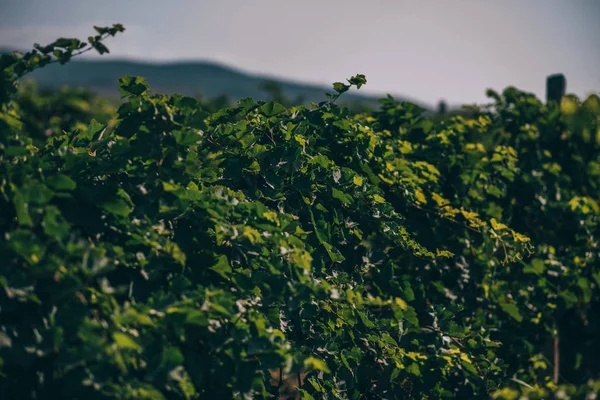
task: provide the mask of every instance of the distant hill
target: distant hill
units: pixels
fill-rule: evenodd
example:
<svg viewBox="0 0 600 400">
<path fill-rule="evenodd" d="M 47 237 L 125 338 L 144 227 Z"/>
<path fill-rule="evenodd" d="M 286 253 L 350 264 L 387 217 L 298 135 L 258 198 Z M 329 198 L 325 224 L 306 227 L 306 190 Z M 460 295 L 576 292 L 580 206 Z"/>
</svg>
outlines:
<svg viewBox="0 0 600 400">
<path fill-rule="evenodd" d="M 284 95 L 291 100 L 295 101 L 300 98 L 305 102 L 318 102 L 326 100 L 325 93 L 332 92 L 331 87 L 307 84 L 252 74 L 213 62 L 195 61 L 156 63 L 142 61 L 120 60 L 74 60 L 64 65 L 53 64 L 32 73 L 29 77 L 35 80 L 42 88 L 56 88 L 66 85 L 73 87 L 82 87 L 90 89 L 103 96 L 114 97 L 119 96 L 117 78 L 126 75 L 135 75 L 144 77 L 154 92 L 169 94 L 177 93 L 190 96 L 201 96 L 205 98 L 213 98 L 225 96 L 234 101 L 244 97 L 251 97 L 258 100 L 265 100 L 270 97 L 261 87 L 264 83 L 273 82 L 279 85 Z M 363 95 L 355 91 L 344 94 L 340 100 L 345 103 L 350 102 L 356 104 L 375 106 L 379 104 L 376 96 Z"/>
</svg>

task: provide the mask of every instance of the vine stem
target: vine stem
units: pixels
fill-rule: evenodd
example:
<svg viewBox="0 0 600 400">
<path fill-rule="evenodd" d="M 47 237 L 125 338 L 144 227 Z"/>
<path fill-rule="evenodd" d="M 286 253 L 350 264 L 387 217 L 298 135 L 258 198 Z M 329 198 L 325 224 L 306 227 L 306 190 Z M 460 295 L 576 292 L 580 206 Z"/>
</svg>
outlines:
<svg viewBox="0 0 600 400">
<path fill-rule="evenodd" d="M 70 58 L 76 57 L 88 52 L 94 49 L 94 46 L 90 43 L 85 43 L 90 47 L 86 47 L 75 52 L 71 53 Z M 38 65 L 30 70 L 23 73 L 17 75 L 17 79 L 21 79 L 23 76 L 43 67 Z M 105 33 L 98 36 L 101 36 L 97 40 L 97 42 L 102 42 L 108 38 L 115 35 L 108 33 Z M 58 58 L 52 58 L 46 65 L 54 64 L 60 61 Z M 41 51 L 36 49 L 37 53 L 41 53 Z"/>
<path fill-rule="evenodd" d="M 556 385 L 557 384 L 559 379 L 560 365 L 560 340 L 558 332 L 556 329 L 553 342 L 554 354 L 554 359 L 553 380 Z"/>
</svg>

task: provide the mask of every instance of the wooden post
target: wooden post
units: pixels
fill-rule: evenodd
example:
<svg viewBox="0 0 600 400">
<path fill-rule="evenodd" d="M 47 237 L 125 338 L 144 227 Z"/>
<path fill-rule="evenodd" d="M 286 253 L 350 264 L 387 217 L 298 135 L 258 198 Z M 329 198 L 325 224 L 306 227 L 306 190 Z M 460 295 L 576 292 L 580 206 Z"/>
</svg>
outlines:
<svg viewBox="0 0 600 400">
<path fill-rule="evenodd" d="M 558 333 L 556 329 L 555 334 L 553 341 L 554 361 L 553 378 L 554 384 L 558 384 L 560 373 L 560 341 Z"/>
<path fill-rule="evenodd" d="M 546 86 L 546 96 L 547 104 L 553 101 L 559 103 L 560 103 L 566 92 L 566 77 L 562 74 L 555 74 L 547 77 Z"/>
<path fill-rule="evenodd" d="M 447 105 L 445 101 L 443 100 L 441 100 L 438 105 L 438 110 L 439 114 L 443 115 L 446 113 L 447 109 Z"/>
</svg>

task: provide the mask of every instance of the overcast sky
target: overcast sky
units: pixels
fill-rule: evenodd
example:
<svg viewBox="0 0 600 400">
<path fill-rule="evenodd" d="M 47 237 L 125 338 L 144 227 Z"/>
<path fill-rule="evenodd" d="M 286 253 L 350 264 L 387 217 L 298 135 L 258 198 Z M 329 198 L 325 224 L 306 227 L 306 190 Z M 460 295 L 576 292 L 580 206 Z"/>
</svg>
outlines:
<svg viewBox="0 0 600 400">
<path fill-rule="evenodd" d="M 246 71 L 326 85 L 358 73 L 365 74 L 368 81 L 364 92 L 405 95 L 432 105 L 442 98 L 453 104 L 485 101 L 484 90 L 489 87 L 499 90 L 510 85 L 545 96 L 545 76 L 559 72 L 566 74 L 568 91 L 580 96 L 600 91 L 600 0 L 300 0 L 0 0 L 0 46 L 28 48 L 35 42 L 45 44 L 60 36 L 85 38 L 92 33 L 92 25 L 124 24 L 127 32 L 107 42 L 112 53 L 107 57 L 125 57 L 150 60 L 215 60 Z"/>
</svg>

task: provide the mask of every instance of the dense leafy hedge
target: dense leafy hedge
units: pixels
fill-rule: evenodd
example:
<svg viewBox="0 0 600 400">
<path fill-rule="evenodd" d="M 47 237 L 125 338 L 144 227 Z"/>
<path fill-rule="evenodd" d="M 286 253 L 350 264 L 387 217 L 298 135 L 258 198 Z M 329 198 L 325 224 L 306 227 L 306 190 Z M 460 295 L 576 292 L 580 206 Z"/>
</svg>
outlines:
<svg viewBox="0 0 600 400">
<path fill-rule="evenodd" d="M 582 103 L 572 96 L 548 105 L 514 88 L 489 93 L 492 105 L 473 108 L 469 117 L 459 116 L 442 121 L 426 119 L 419 107 L 385 98 L 375 113 L 354 114 L 334 102 L 352 86 L 359 88 L 367 81 L 361 74 L 337 84 L 325 102 L 311 107 L 287 107 L 277 103 L 241 99 L 236 106 L 208 113 L 192 98 L 152 94 L 142 77 L 121 78 L 122 103 L 110 128 L 85 113 L 47 135 L 27 106 L 26 93 L 15 91 L 14 81 L 51 60 L 50 53 L 66 61 L 86 44 L 64 40 L 21 57 L 14 55 L 2 57 L 3 84 L 0 117 L 0 287 L 0 392 L 11 398 L 127 399 L 266 398 L 276 394 L 284 382 L 280 375 L 297 377 L 302 398 L 383 399 L 455 397 L 460 398 L 584 398 L 599 390 L 598 345 L 600 267 L 598 257 L 600 102 L 596 95 Z M 123 28 L 100 28 L 88 45 L 106 52 L 102 40 Z"/>
</svg>

